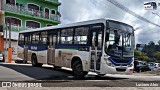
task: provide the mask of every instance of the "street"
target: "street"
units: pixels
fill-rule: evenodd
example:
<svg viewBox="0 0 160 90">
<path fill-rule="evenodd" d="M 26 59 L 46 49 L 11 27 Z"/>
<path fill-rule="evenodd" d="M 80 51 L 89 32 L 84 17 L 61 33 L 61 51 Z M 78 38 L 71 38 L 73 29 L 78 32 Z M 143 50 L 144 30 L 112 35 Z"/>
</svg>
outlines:
<svg viewBox="0 0 160 90">
<path fill-rule="evenodd" d="M 114 74 L 116 75 L 108 74 L 102 77 L 98 76 L 94 73 L 91 72 L 81 80 L 76 80 L 72 75 L 72 71 L 69 69 L 65 68 L 59 69 L 55 69 L 51 66 L 45 65 L 42 66 L 44 67 L 32 67 L 31 64 L 12 64 L 0 63 L 0 81 L 4 81 L 21 82 L 29 82 L 29 83 L 33 82 L 38 83 L 42 83 L 42 86 L 45 87 L 54 87 L 52 86 L 61 87 L 128 87 L 128 86 L 132 87 L 139 86 L 144 86 L 141 84 L 155 84 L 152 86 L 156 87 L 155 86 L 157 87 L 157 85 L 160 86 L 160 76 L 150 74 L 146 74 L 134 73 L 131 75 L 122 75 Z"/>
</svg>

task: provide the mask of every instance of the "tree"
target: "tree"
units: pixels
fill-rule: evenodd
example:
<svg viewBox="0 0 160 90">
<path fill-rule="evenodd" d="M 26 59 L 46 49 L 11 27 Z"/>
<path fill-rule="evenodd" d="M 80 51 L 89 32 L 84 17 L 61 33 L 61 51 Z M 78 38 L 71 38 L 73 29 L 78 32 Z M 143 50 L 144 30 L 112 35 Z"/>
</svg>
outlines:
<svg viewBox="0 0 160 90">
<path fill-rule="evenodd" d="M 156 51 L 156 46 L 154 42 L 152 41 L 151 41 L 147 44 L 149 45 L 145 45 L 142 51 L 147 54 L 148 57 L 153 58 L 155 57 L 153 55 Z"/>
<path fill-rule="evenodd" d="M 160 40 L 156 43 L 158 43 L 159 46 L 160 44 Z"/>
<path fill-rule="evenodd" d="M 156 46 L 156 51 L 160 52 L 160 40 L 156 43 L 158 43 Z"/>
<path fill-rule="evenodd" d="M 160 52 L 156 52 L 155 54 L 154 52 L 154 57 L 155 57 L 157 62 L 160 62 Z"/>
<path fill-rule="evenodd" d="M 140 60 L 144 61 L 148 61 L 149 59 L 149 57 L 145 55 L 145 53 L 141 51 L 135 49 L 134 52 L 134 58 Z"/>
<path fill-rule="evenodd" d="M 160 39 L 156 44 L 152 41 L 151 41 L 147 44 L 145 45 L 142 51 L 144 54 L 145 52 L 145 55 L 137 56 L 134 57 L 138 57 L 138 59 L 142 60 L 147 60 L 145 59 L 150 58 L 151 61 L 160 62 Z M 139 55 L 143 53 L 141 53 L 136 51 L 135 54 L 136 55 L 136 54 Z M 146 56 L 148 57 L 145 57 Z"/>
</svg>

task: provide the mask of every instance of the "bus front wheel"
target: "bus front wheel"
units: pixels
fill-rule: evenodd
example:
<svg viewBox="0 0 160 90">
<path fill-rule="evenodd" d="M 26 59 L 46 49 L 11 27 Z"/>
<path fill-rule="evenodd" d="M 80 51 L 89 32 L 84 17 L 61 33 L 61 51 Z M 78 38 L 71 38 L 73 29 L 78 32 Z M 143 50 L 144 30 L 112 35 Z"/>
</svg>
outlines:
<svg viewBox="0 0 160 90">
<path fill-rule="evenodd" d="M 83 71 L 83 67 L 81 61 L 78 60 L 73 63 L 73 68 L 72 66 L 73 73 L 76 78 L 82 78 L 89 73 L 85 71 Z"/>
<path fill-rule="evenodd" d="M 37 62 L 37 58 L 36 55 L 32 55 L 31 59 L 32 63 L 32 66 L 37 67 L 41 67 L 43 64 Z"/>
</svg>

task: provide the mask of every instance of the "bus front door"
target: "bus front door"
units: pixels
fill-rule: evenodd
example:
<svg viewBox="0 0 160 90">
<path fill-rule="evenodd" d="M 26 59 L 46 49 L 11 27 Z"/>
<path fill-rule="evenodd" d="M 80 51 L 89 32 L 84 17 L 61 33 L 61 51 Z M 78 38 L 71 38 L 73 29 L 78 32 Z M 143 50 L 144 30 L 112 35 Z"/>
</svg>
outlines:
<svg viewBox="0 0 160 90">
<path fill-rule="evenodd" d="M 92 30 L 92 39 L 91 54 L 91 69 L 93 69 L 95 71 L 99 71 L 100 69 L 100 67 L 101 63 L 100 65 L 102 53 L 102 31 L 100 30 Z"/>
<path fill-rule="evenodd" d="M 28 57 L 28 45 L 29 37 L 25 36 L 25 40 L 24 44 L 25 42 L 24 47 L 24 63 L 27 63 Z"/>
<path fill-rule="evenodd" d="M 47 63 L 53 65 L 55 64 L 55 49 L 56 39 L 56 37 L 57 39 L 56 34 L 50 34 L 49 37 L 49 43 L 47 55 Z"/>
</svg>

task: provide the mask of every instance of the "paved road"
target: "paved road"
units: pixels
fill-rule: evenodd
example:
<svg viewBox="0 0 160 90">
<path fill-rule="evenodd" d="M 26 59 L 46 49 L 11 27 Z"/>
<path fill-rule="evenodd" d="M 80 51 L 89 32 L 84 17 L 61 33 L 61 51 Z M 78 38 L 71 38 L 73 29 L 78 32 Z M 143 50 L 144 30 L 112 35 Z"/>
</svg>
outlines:
<svg viewBox="0 0 160 90">
<path fill-rule="evenodd" d="M 10 81 L 19 82 L 17 81 L 30 82 L 28 83 L 35 82 L 42 83 L 42 86 L 49 87 L 49 86 L 66 87 L 88 87 L 117 87 L 115 86 L 124 87 L 131 86 L 135 87 L 137 85 L 146 84 L 152 84 L 152 83 L 159 86 L 160 88 L 160 76 L 148 74 L 141 74 L 135 73 L 131 75 L 115 75 L 107 74 L 106 76 L 100 77 L 95 74 L 90 72 L 88 76 L 87 76 L 81 80 L 75 80 L 75 79 L 72 75 L 72 74 L 71 70 L 65 68 L 61 69 L 55 69 L 51 66 L 45 65 L 42 67 L 41 68 L 37 67 L 33 67 L 29 64 L 10 64 L 0 63 L 0 81 Z"/>
</svg>

